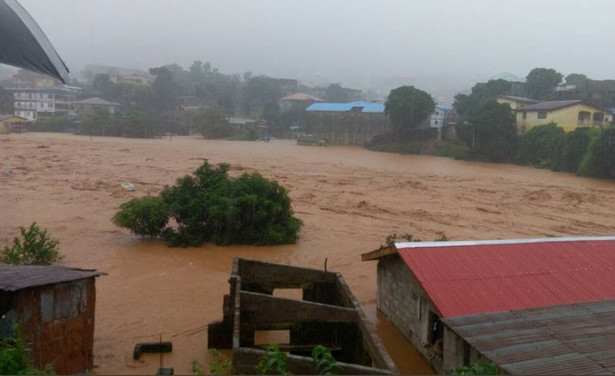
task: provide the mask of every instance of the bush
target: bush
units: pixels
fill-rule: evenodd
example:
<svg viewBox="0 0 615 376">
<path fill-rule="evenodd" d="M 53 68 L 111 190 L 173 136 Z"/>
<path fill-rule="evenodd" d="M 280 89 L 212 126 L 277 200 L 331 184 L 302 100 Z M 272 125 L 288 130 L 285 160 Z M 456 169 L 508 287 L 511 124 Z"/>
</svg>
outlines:
<svg viewBox="0 0 615 376">
<path fill-rule="evenodd" d="M 143 197 L 129 201 L 120 205 L 120 211 L 112 218 L 112 222 L 117 226 L 129 229 L 134 233 L 142 236 L 157 237 L 161 235 L 169 220 L 169 213 L 163 200 L 158 197 Z"/>
<path fill-rule="evenodd" d="M 448 157 L 453 158 L 459 160 L 463 160 L 467 158 L 468 148 L 463 145 L 456 144 L 444 142 L 445 143 L 440 143 L 435 145 L 435 156 Z"/>
<path fill-rule="evenodd" d="M 74 128 L 75 126 L 73 122 L 66 118 L 60 117 L 45 117 L 37 120 L 35 128 L 37 131 L 44 132 L 63 132 L 64 130 Z"/>
<path fill-rule="evenodd" d="M 554 123 L 551 123 L 534 127 L 526 134 L 520 137 L 518 156 L 517 159 L 520 164 L 528 164 L 540 167 L 544 167 L 552 169 L 556 167 L 558 160 L 558 147 L 565 136 L 565 131 Z"/>
<path fill-rule="evenodd" d="M 2 250 L 0 257 L 0 262 L 7 264 L 22 265 L 50 265 L 55 262 L 60 260 L 64 257 L 58 251 L 57 247 L 60 241 L 56 239 L 52 239 L 46 230 L 41 230 L 37 225 L 34 221 L 27 230 L 23 227 L 20 227 L 21 236 L 21 240 L 17 237 L 14 238 L 12 247 L 5 246 Z"/>
<path fill-rule="evenodd" d="M 214 168 L 207 161 L 190 176 L 185 176 L 177 180 L 177 184 L 164 189 L 159 197 L 149 199 L 154 201 L 145 203 L 139 200 L 133 200 L 121 206 L 119 211 L 113 218 L 114 223 L 141 235 L 160 236 L 171 246 L 198 246 L 204 242 L 213 242 L 220 245 L 240 244 L 267 245 L 295 243 L 301 226 L 301 221 L 293 216 L 290 199 L 285 188 L 263 177 L 259 173 L 245 174 L 235 179 L 228 178 L 229 165 L 223 163 Z M 178 224 L 177 228 L 166 227 L 170 218 Z"/>
<path fill-rule="evenodd" d="M 555 169 L 559 171 L 573 172 L 577 172 L 582 159 L 588 148 L 590 140 L 590 128 L 576 128 L 573 132 L 567 133 L 561 138 L 557 148 L 557 165 Z"/>
<path fill-rule="evenodd" d="M 48 363 L 42 371 L 33 367 L 31 360 L 28 354 L 30 350 L 27 345 L 22 336 L 20 326 L 16 324 L 15 329 L 15 337 L 0 339 L 0 375 L 55 375 L 52 366 Z"/>
<path fill-rule="evenodd" d="M 592 141 L 590 136 L 590 145 L 588 151 L 584 157 L 579 168 L 579 175 L 594 177 L 607 178 L 611 179 L 615 178 L 615 129 L 611 128 L 603 131 L 598 138 Z"/>
</svg>

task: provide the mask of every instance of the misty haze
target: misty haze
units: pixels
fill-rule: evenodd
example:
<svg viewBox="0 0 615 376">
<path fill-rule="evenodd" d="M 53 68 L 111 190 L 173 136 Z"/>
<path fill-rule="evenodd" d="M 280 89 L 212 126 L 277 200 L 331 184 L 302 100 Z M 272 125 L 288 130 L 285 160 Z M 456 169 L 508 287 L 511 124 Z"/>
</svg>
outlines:
<svg viewBox="0 0 615 376">
<path fill-rule="evenodd" d="M 0 0 L 0 115 L 0 374 L 28 374 L 52 369 L 58 374 L 573 374 L 615 373 L 615 176 L 615 73 L 612 68 L 615 2 L 608 0 L 576 1 L 335 0 L 325 1 Z"/>
</svg>

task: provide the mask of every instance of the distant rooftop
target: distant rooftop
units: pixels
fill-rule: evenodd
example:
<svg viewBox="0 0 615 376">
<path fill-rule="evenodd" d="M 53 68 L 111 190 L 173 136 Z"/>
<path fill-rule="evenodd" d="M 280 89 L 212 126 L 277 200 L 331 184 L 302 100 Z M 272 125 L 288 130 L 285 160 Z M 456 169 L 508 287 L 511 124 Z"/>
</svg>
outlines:
<svg viewBox="0 0 615 376">
<path fill-rule="evenodd" d="M 91 269 L 83 269 L 58 266 L 20 265 L 6 265 L 0 264 L 0 291 L 14 291 L 34 287 L 94 277 L 107 274 Z"/>
<path fill-rule="evenodd" d="M 234 125 L 244 125 L 249 124 L 256 123 L 256 120 L 250 118 L 234 117 L 229 117 L 228 120 L 229 124 Z"/>
<path fill-rule="evenodd" d="M 545 111 L 554 110 L 578 104 L 583 102 L 580 100 L 565 100 L 563 101 L 549 101 L 541 102 L 521 107 L 516 110 L 529 111 Z"/>
<path fill-rule="evenodd" d="M 501 79 L 506 81 L 515 82 L 521 82 L 521 83 L 525 82 L 525 79 L 508 72 L 503 72 L 489 78 L 488 80 L 496 80 Z"/>
<path fill-rule="evenodd" d="M 443 111 L 451 111 L 454 109 L 450 106 L 443 105 L 439 104 L 436 104 L 435 107 Z"/>
<path fill-rule="evenodd" d="M 98 97 L 91 97 L 93 98 L 89 98 L 81 100 L 74 102 L 77 104 L 91 105 L 96 106 L 96 105 L 107 106 L 120 106 L 120 104 L 115 102 L 110 102 L 105 100 Z"/>
<path fill-rule="evenodd" d="M 514 96 L 504 95 L 499 95 L 496 97 L 503 98 L 504 98 L 512 100 L 519 102 L 532 103 L 537 103 L 541 101 L 525 97 Z"/>
<path fill-rule="evenodd" d="M 323 102 L 324 102 L 324 100 L 314 96 L 304 93 L 294 93 L 281 98 L 279 99 L 282 100 L 306 101 Z"/>
<path fill-rule="evenodd" d="M 1 121 L 12 118 L 17 118 L 21 119 L 26 120 L 25 118 L 11 114 L 0 114 L 0 121 Z"/>
<path fill-rule="evenodd" d="M 369 102 L 361 101 L 356 101 L 354 102 L 338 103 L 328 102 L 324 102 L 314 103 L 305 109 L 306 111 L 313 112 L 348 112 L 355 108 L 361 108 L 361 112 L 366 113 L 384 113 L 385 109 L 385 105 L 380 103 Z"/>
</svg>

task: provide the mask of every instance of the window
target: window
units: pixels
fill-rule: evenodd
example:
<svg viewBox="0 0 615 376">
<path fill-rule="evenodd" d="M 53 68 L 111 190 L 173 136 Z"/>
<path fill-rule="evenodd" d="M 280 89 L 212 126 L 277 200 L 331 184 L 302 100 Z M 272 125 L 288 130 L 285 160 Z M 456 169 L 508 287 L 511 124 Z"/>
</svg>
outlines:
<svg viewBox="0 0 615 376">
<path fill-rule="evenodd" d="M 527 117 L 527 113 L 528 112 L 524 111 L 522 113 L 522 118 L 524 121 Z"/>
<path fill-rule="evenodd" d="M 537 118 L 540 119 L 546 119 L 547 115 L 547 112 L 545 111 L 539 111 L 537 115 Z"/>
<path fill-rule="evenodd" d="M 435 120 L 434 123 L 436 125 L 438 125 L 438 120 Z"/>
</svg>

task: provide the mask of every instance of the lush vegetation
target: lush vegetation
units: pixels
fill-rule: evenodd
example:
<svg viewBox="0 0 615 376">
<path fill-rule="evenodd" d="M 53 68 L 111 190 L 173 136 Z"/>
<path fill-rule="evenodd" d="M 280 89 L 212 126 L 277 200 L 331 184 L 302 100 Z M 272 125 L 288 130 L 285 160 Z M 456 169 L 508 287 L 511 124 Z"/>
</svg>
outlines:
<svg viewBox="0 0 615 376">
<path fill-rule="evenodd" d="M 615 179 L 615 128 L 610 128 L 602 131 L 599 137 L 590 137 L 589 146 L 580 164 L 578 172 L 580 175 L 603 178 Z"/>
<path fill-rule="evenodd" d="M 161 236 L 170 246 L 198 246 L 204 242 L 213 242 L 220 245 L 241 244 L 263 245 L 286 244 L 296 242 L 301 225 L 301 221 L 293 216 L 290 199 L 285 188 L 274 181 L 270 181 L 257 173 L 245 173 L 236 179 L 228 176 L 229 164 L 220 164 L 216 168 L 206 161 L 192 174 L 178 179 L 176 185 L 164 189 L 159 197 L 146 197 L 132 200 L 122 205 L 112 220 L 116 225 L 126 228 L 139 235 L 154 237 Z M 178 227 L 167 226 L 171 219 Z"/>
<path fill-rule="evenodd" d="M 202 365 L 196 360 L 192 361 L 191 367 L 193 374 L 198 375 L 231 375 L 235 374 L 233 367 L 232 360 L 224 355 L 219 351 L 215 349 L 210 349 L 209 352 L 211 359 L 208 363 L 209 368 L 209 372 L 206 372 Z"/>
<path fill-rule="evenodd" d="M 435 103 L 431 96 L 427 93 L 412 86 L 402 86 L 391 91 L 385 103 L 385 112 L 390 118 L 394 133 L 402 139 L 406 139 L 409 132 L 427 119 L 434 109 Z"/>
<path fill-rule="evenodd" d="M 31 359 L 28 355 L 29 349 L 21 334 L 20 326 L 16 326 L 15 331 L 16 334 L 14 338 L 10 338 L 0 339 L 0 375 L 51 375 L 55 374 L 51 365 L 47 365 L 44 370 L 39 370 L 33 367 Z"/>
<path fill-rule="evenodd" d="M 475 159 L 496 162 L 507 162 L 514 159 L 517 149 L 517 132 L 515 122 L 515 116 L 508 104 L 499 104 L 494 100 L 490 100 L 485 103 L 473 117 L 469 123 L 460 124 L 458 128 L 460 137 L 464 140 L 469 148 L 469 157 Z"/>
<path fill-rule="evenodd" d="M 527 96 L 534 99 L 543 101 L 552 100 L 554 95 L 554 89 L 562 82 L 563 75 L 553 69 L 541 68 L 534 68 L 528 75 L 526 78 L 526 86 Z"/>
<path fill-rule="evenodd" d="M 518 157 L 517 159 L 520 164 L 525 164 L 554 169 L 558 165 L 559 153 L 559 148 L 564 147 L 562 144 L 565 134 L 564 130 L 553 123 L 546 124 L 534 127 L 526 134 L 520 137 L 520 144 Z"/>
<path fill-rule="evenodd" d="M 86 135 L 101 136 L 129 137 L 148 138 L 157 137 L 163 134 L 162 128 L 156 117 L 149 113 L 140 111 L 130 111 L 120 115 L 113 115 L 105 108 L 95 108 L 86 114 L 81 122 L 77 125 L 76 129 L 77 133 Z"/>
<path fill-rule="evenodd" d="M 60 260 L 64 257 L 59 253 L 58 248 L 59 240 L 51 238 L 46 229 L 40 229 L 34 221 L 28 229 L 20 227 L 21 238 L 15 237 L 11 246 L 5 246 L 0 253 L 0 262 L 5 264 L 24 265 L 50 265 L 55 262 Z"/>
<path fill-rule="evenodd" d="M 266 349 L 264 354 L 259 360 L 256 370 L 264 374 L 289 375 L 288 364 L 288 356 L 278 348 L 277 344 L 270 344 Z M 333 356 L 328 348 L 322 345 L 317 345 L 312 351 L 312 357 L 314 365 L 314 374 L 323 375 L 338 375 L 342 373 L 342 369 Z"/>
<path fill-rule="evenodd" d="M 460 367 L 451 372 L 452 374 L 461 376 L 466 375 L 500 375 L 501 371 L 499 367 L 492 363 L 479 362 L 469 366 Z"/>
</svg>

